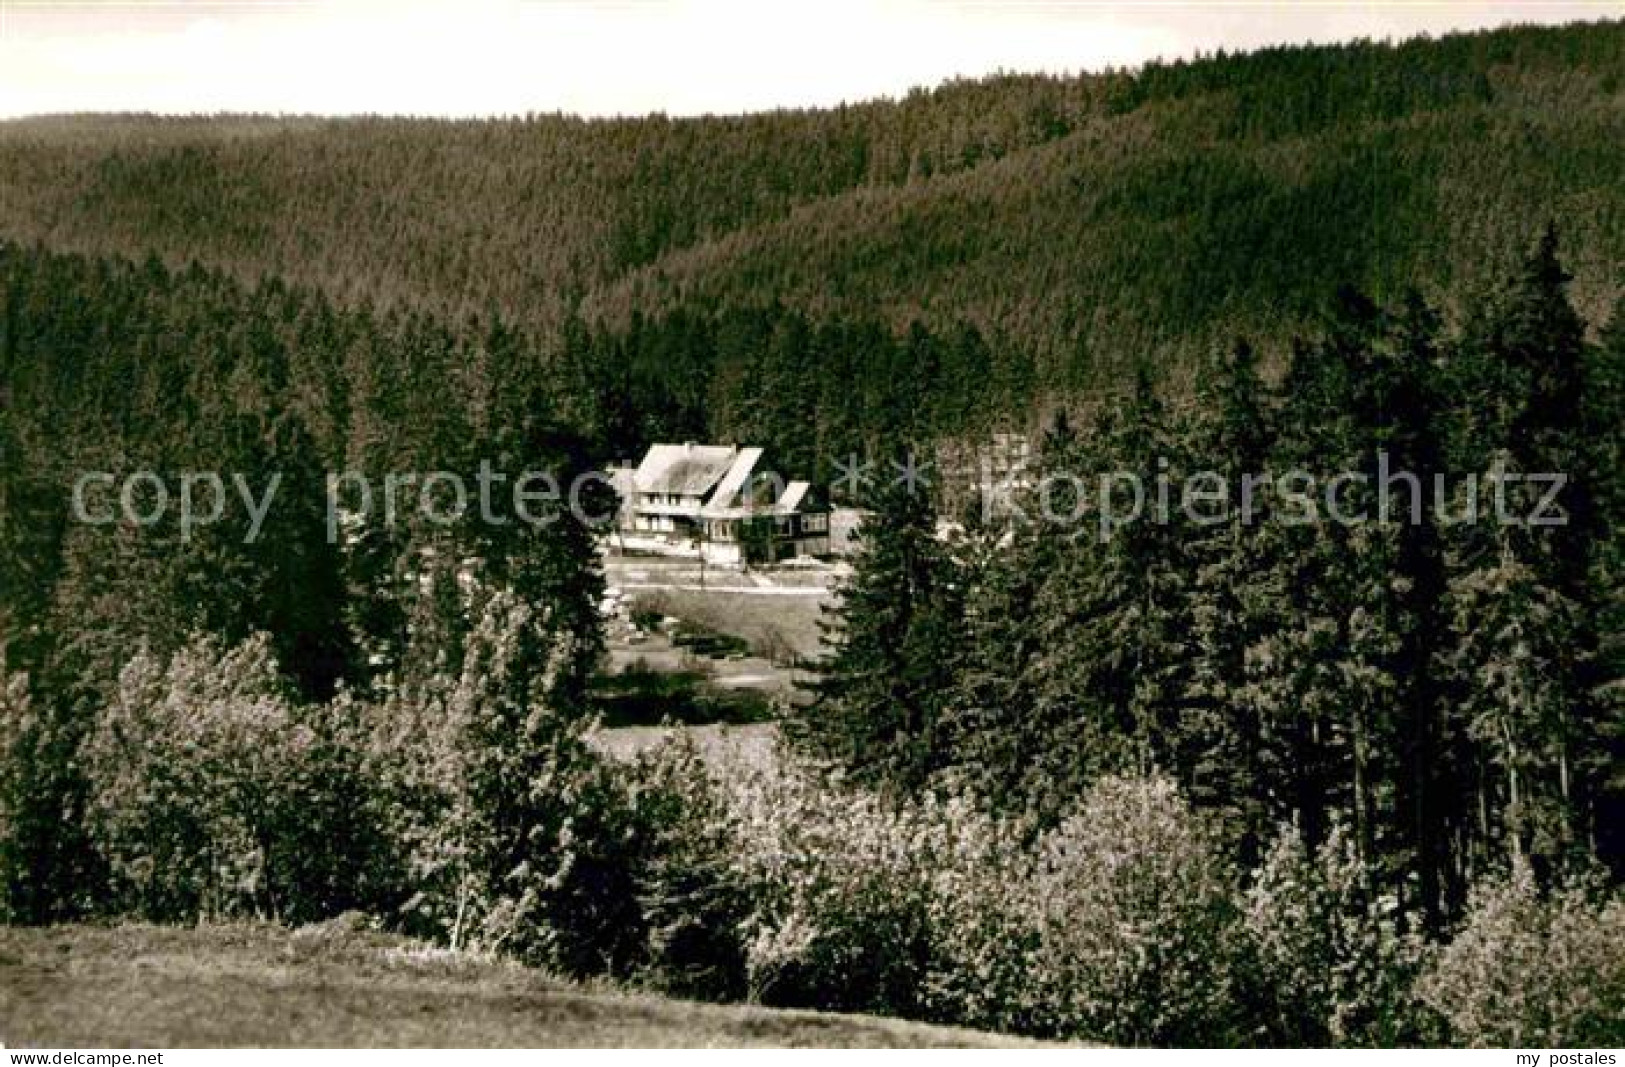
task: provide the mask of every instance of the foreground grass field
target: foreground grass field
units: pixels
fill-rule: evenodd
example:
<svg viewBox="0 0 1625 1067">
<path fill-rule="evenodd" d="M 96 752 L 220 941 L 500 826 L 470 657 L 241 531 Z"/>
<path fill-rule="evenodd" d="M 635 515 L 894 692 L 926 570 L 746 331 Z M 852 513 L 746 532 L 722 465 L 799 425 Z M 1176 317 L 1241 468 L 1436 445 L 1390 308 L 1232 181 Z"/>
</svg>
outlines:
<svg viewBox="0 0 1625 1067">
<path fill-rule="evenodd" d="M 0 929 L 0 1043 L 8 1047 L 411 1046 L 731 1046 L 922 1047 L 999 1046 L 1015 1042 L 984 1034 L 867 1017 L 697 1004 L 573 985 L 515 965 L 447 953 L 410 941 L 332 924 L 292 931 L 257 924 L 186 929 L 149 927 Z"/>
<path fill-rule="evenodd" d="M 755 654 L 782 665 L 818 657 L 822 652 L 824 609 L 833 600 L 831 591 L 842 572 L 837 570 L 782 568 L 770 571 L 734 572 L 713 568 L 703 589 L 699 571 L 686 562 L 633 557 L 607 557 L 604 564 L 607 583 L 628 592 L 637 608 L 664 614 L 746 640 Z"/>
</svg>

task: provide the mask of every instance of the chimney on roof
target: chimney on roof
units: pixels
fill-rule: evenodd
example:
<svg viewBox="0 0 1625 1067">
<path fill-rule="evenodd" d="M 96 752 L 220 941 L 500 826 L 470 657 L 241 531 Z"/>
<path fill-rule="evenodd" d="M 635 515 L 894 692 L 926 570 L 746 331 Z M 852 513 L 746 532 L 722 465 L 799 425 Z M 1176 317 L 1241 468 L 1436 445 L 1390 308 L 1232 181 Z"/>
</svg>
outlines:
<svg viewBox="0 0 1625 1067">
<path fill-rule="evenodd" d="M 684 441 L 684 449 L 685 453 L 691 454 L 694 448 L 694 441 Z"/>
</svg>

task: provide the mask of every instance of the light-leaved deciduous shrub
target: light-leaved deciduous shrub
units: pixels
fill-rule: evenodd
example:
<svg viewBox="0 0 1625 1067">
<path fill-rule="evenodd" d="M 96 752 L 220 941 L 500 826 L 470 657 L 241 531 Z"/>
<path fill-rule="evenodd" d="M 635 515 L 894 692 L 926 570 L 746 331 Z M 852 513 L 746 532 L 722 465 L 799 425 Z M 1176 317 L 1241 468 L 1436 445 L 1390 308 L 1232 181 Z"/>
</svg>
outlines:
<svg viewBox="0 0 1625 1067">
<path fill-rule="evenodd" d="M 782 750 L 730 784 L 728 797 L 739 840 L 740 873 L 751 888 L 753 909 L 743 925 L 750 996 L 770 1004 L 917 1015 L 927 940 L 925 931 L 928 875 L 921 835 L 931 830 L 905 809 L 889 805 L 873 794 L 849 789 L 793 760 Z"/>
<path fill-rule="evenodd" d="M 1419 995 L 1447 1021 L 1450 1043 L 1478 1047 L 1616 1047 L 1625 1043 L 1625 900 L 1617 893 L 1578 883 L 1543 892 L 1526 864 L 1519 863 L 1510 876 L 1475 888 L 1466 920 L 1453 939 L 1442 948 L 1418 985 Z"/>
<path fill-rule="evenodd" d="M 322 917 L 353 905 L 355 892 L 366 883 L 365 835 L 353 821 L 355 780 L 347 768 L 347 753 L 318 730 L 317 709 L 301 709 L 291 700 L 266 638 L 258 635 L 230 649 L 207 637 L 191 641 L 166 662 L 148 653 L 137 654 L 122 670 L 116 689 L 80 748 L 80 761 L 89 786 L 86 820 L 91 840 L 109 867 L 115 908 L 150 920 L 175 921 L 251 914 L 293 921 Z"/>
<path fill-rule="evenodd" d="M 1095 784 L 1063 825 L 1031 843 L 1014 824 L 988 816 L 966 799 L 929 795 L 897 803 L 848 786 L 783 755 L 728 783 L 739 865 L 753 905 L 743 924 L 750 995 L 767 1003 L 881 1012 L 1032 1034 L 1092 1038 L 1128 1044 L 1226 1041 L 1248 1031 L 1231 977 L 1238 925 L 1233 878 L 1205 827 L 1168 779 L 1107 778 Z"/>
<path fill-rule="evenodd" d="M 1244 879 L 1227 858 L 1212 828 L 1167 777 L 1103 777 L 1087 788 L 1058 826 L 1034 838 L 958 797 L 886 800 L 781 752 L 721 782 L 727 807 L 718 832 L 731 835 L 734 872 L 715 876 L 732 891 L 725 924 L 747 903 L 740 927 L 749 994 L 771 1004 L 882 1012 L 1025 1034 L 1141 1045 L 1401 1046 L 1415 1044 L 1618 1044 L 1625 1003 L 1625 904 L 1596 890 L 1564 889 L 1545 895 L 1528 874 L 1479 888 L 1465 927 L 1441 947 L 1410 926 L 1357 854 L 1351 833 L 1337 824 L 1314 851 L 1291 828 L 1283 829 L 1257 869 Z"/>
<path fill-rule="evenodd" d="M 1041 991 L 1049 1017 L 1046 1031 L 1069 1036 L 1085 1036 L 1124 1045 L 1205 1045 L 1235 1041 L 1241 1026 L 1231 963 L 1235 940 L 1234 880 L 1208 827 L 1191 811 L 1173 782 L 1165 777 L 1132 778 L 1101 778 L 1082 796 L 1073 814 L 1039 840 L 1034 876 L 1027 892 L 1039 936 L 1033 984 Z"/>
<path fill-rule="evenodd" d="M 989 817 L 963 796 L 927 800 L 919 815 L 940 825 L 940 832 L 922 835 L 934 846 L 937 858 L 929 876 L 928 917 L 929 956 L 921 994 L 926 1018 L 935 1021 L 1017 1033 L 1043 1033 L 1047 1020 L 1042 991 L 1033 981 L 1041 950 L 1039 931 L 1028 908 L 1035 863 L 1033 854 L 1016 823 Z"/>
<path fill-rule="evenodd" d="M 320 707 L 294 701 L 263 637 L 230 648 L 200 637 L 166 660 L 144 653 L 130 660 L 77 752 L 87 791 L 86 832 L 112 881 L 105 895 L 115 912 L 166 922 L 251 914 L 304 923 L 362 907 L 393 925 L 460 948 L 500 952 L 575 975 L 610 975 L 674 995 L 882 1013 L 1019 1033 L 1134 1045 L 1295 1044 L 1607 1045 L 1625 1040 L 1625 903 L 1598 886 L 1541 887 L 1527 869 L 1479 887 L 1454 939 L 1432 947 L 1407 930 L 1338 825 L 1315 851 L 1284 829 L 1255 872 L 1243 880 L 1207 821 L 1166 777 L 1102 776 L 1083 790 L 1057 825 L 1043 833 L 949 792 L 885 797 L 778 747 L 722 774 L 685 736 L 625 766 L 594 753 L 582 707 L 556 697 L 555 670 L 569 657 L 526 601 L 497 592 L 478 604 L 457 668 L 423 673 L 371 703 L 344 693 Z M 0 749 L 11 752 L 34 720 L 26 683 L 10 676 L 0 686 Z M 12 836 L 10 792 L 0 794 L 0 831 Z"/>
<path fill-rule="evenodd" d="M 640 984 L 666 994 L 704 1000 L 738 1000 L 746 993 L 746 966 L 743 927 L 750 910 L 750 893 L 735 849 L 737 834 L 720 784 L 708 770 L 696 746 L 686 733 L 641 756 L 626 772 L 627 803 L 636 832 L 630 858 L 640 914 L 642 944 L 632 975 Z"/>
<path fill-rule="evenodd" d="M 396 913 L 407 929 L 459 947 L 506 953 L 575 974 L 618 972 L 635 949 L 638 923 L 630 867 L 622 853 L 632 832 L 620 784 L 585 743 L 581 711 L 555 701 L 555 672 L 568 666 L 569 651 L 552 639 L 535 605 L 501 591 L 482 603 L 455 676 L 440 673 L 394 688 L 388 699 L 372 708 L 367 769 L 377 791 L 376 803 L 404 867 L 407 895 Z"/>
<path fill-rule="evenodd" d="M 25 742 L 36 723 L 27 676 L 4 670 L 4 661 L 0 658 L 0 922 L 12 922 L 14 910 L 8 889 L 12 881 L 12 868 L 23 860 L 17 854 L 24 791 L 27 785 Z"/>
<path fill-rule="evenodd" d="M 728 781 L 727 796 L 741 876 L 752 905 L 743 925 L 750 996 L 772 1004 L 889 1013 L 940 1021 L 1020 1028 L 1028 1017 L 1021 1009 L 1033 936 L 1017 909 L 1029 861 L 1014 832 L 962 799 L 929 795 L 898 803 L 844 782 L 779 750 L 757 767 Z"/>
<path fill-rule="evenodd" d="M 1295 828 L 1283 827 L 1254 875 L 1244 900 L 1248 946 L 1256 973 L 1263 1039 L 1286 1046 L 1392 1047 L 1426 1039 L 1430 1018 L 1413 993 L 1413 983 L 1426 954 L 1423 940 L 1397 923 L 1395 902 L 1372 893 L 1376 881 L 1356 854 L 1351 834 L 1335 823 L 1326 839 L 1312 854 Z"/>
</svg>

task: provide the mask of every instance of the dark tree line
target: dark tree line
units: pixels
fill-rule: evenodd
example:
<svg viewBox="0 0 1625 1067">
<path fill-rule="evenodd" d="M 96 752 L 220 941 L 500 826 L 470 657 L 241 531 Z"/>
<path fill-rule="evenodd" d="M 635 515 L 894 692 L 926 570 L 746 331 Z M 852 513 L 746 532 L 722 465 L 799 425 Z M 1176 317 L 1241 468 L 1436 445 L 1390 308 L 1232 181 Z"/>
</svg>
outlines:
<svg viewBox="0 0 1625 1067">
<path fill-rule="evenodd" d="M 915 92 L 900 100 L 749 116 L 591 121 L 556 114 L 486 121 L 79 116 L 0 124 L 0 236 L 64 249 L 205 264 L 251 282 L 274 277 L 320 289 L 337 302 L 425 310 L 453 323 L 499 315 L 555 346 L 573 318 L 628 331 L 635 315 L 784 304 L 819 322 L 878 322 L 895 333 L 917 320 L 945 338 L 964 320 L 974 324 L 998 358 L 1031 360 L 1048 397 L 1122 384 L 1143 352 L 1156 351 L 1174 376 L 1189 377 L 1209 347 L 1242 331 L 1270 350 L 1304 327 L 1322 293 L 1345 281 L 1386 297 L 1419 277 L 1448 311 L 1516 257 L 1523 219 L 1565 213 L 1580 306 L 1599 320 L 1619 291 L 1608 267 L 1625 253 L 1618 189 L 1625 133 L 1615 98 L 1625 72 L 1625 28 L 1618 23 L 1503 29 L 1440 39 L 1267 49 L 1067 78 L 1002 76 Z"/>
<path fill-rule="evenodd" d="M 1291 823 L 1313 849 L 1335 830 L 1348 836 L 1381 893 L 1433 930 L 1460 912 L 1471 882 L 1520 858 L 1552 878 L 1600 860 L 1617 874 L 1625 857 L 1619 611 L 1621 371 L 1620 313 L 1594 344 L 1566 295 L 1567 280 L 1550 230 L 1524 264 L 1451 331 L 1415 296 L 1382 306 L 1349 289 L 1340 293 L 1275 385 L 1261 376 L 1253 349 L 1241 342 L 1204 368 L 1189 403 L 1166 404 L 1143 373 L 1133 392 L 1080 433 L 1061 418 L 1047 434 L 1029 487 L 1008 511 L 939 543 L 936 516 L 918 495 L 884 494 L 835 630 L 834 652 L 799 730 L 811 747 L 865 779 L 904 791 L 967 784 L 994 806 L 1045 826 L 1100 774 L 1166 772 L 1220 819 L 1238 856 L 1254 863 L 1280 824 Z M 1103 505 L 1098 477 L 1133 473 L 1152 495 L 1159 473 L 1175 487 L 1170 517 L 1099 526 L 1103 507 L 1128 510 L 1123 494 Z M 1338 505 L 1358 522 L 1330 521 L 1322 497 L 1313 523 L 1275 479 L 1296 470 L 1323 487 L 1342 474 Z M 1204 522 L 1179 504 L 1181 481 L 1202 471 L 1229 486 L 1227 522 Z M 1549 526 L 1497 520 L 1496 498 L 1515 521 L 1534 515 L 1548 488 L 1520 475 L 1566 473 L 1554 502 L 1568 521 Z M 1266 475 L 1251 523 L 1239 520 L 1238 488 L 1245 475 Z M 1419 482 L 1395 481 L 1382 511 L 1382 478 L 1410 471 Z"/>
<path fill-rule="evenodd" d="M 272 281 L 248 289 L 219 272 L 58 255 L 0 245 L 0 448 L 0 658 L 6 671 L 28 677 L 33 707 L 11 749 L 0 806 L 10 830 L 0 848 L 7 915 L 41 921 L 92 911 L 107 880 L 85 843 L 81 746 L 95 717 L 115 700 L 124 667 L 139 655 L 165 660 L 203 637 L 230 646 L 264 633 L 295 700 L 317 707 L 341 690 L 382 698 L 385 690 L 456 672 L 478 613 L 468 602 L 468 578 L 536 607 L 522 634 L 553 657 L 545 670 L 552 709 L 581 715 L 599 644 L 597 606 L 602 586 L 590 533 L 555 501 L 550 525 L 484 523 L 472 503 L 451 522 L 429 521 L 415 486 L 386 523 L 381 491 L 386 474 L 456 472 L 472 488 L 482 461 L 499 472 L 549 471 L 564 484 L 600 458 L 568 418 L 546 360 L 524 336 L 498 324 L 471 321 L 452 327 L 425 315 L 340 311 L 320 295 Z M 226 482 L 217 520 L 183 527 L 179 511 L 180 479 L 204 471 Z M 327 477 L 349 471 L 372 484 L 371 509 L 330 531 Z M 73 486 L 93 471 L 106 474 L 86 495 L 94 523 L 73 516 Z M 249 493 L 272 501 L 257 522 L 239 497 L 238 476 Z M 194 499 L 196 513 L 213 511 L 214 497 Z M 435 500 L 436 515 L 450 514 L 455 502 Z M 589 512 L 605 512 L 606 501 L 587 500 Z"/>
<path fill-rule="evenodd" d="M 1620 859 L 1621 317 L 1589 341 L 1551 238 L 1449 330 L 1423 301 L 1340 294 L 1274 381 L 1245 343 L 1221 351 L 1188 390 L 1158 389 L 1147 372 L 1087 421 L 1056 418 L 1016 508 L 1078 516 L 1067 526 L 970 512 L 947 538 L 929 496 L 882 492 L 811 710 L 790 729 L 849 780 L 810 775 L 793 760 L 752 782 L 714 783 L 691 754 L 612 768 L 585 744 L 601 587 L 588 530 L 560 515 L 552 527 L 363 518 L 327 536 L 322 473 L 544 468 L 568 475 L 660 435 L 758 433 L 813 473 L 819 449 L 854 449 L 885 466 L 895 447 L 997 427 L 1034 398 L 1030 367 L 988 355 L 976 331 L 813 320 L 781 307 L 663 316 L 622 334 L 580 327 L 559 347 L 499 321 L 348 309 L 278 281 L 247 288 L 223 273 L 0 247 L 0 752 L 0 916 L 9 922 L 133 915 L 158 922 L 255 913 L 297 923 L 360 908 L 413 935 L 497 948 L 569 973 L 637 977 L 700 996 L 766 988 L 777 1002 L 900 1012 L 1037 1033 L 1147 1040 L 1275 1040 L 1308 1044 L 1442 1040 L 1493 1041 L 1518 1033 L 1613 1034 L 1618 962 L 1571 946 L 1609 943 L 1619 906 L 1567 877 Z M 1292 524 L 1292 500 L 1267 490 L 1254 523 L 1102 522 L 1097 474 L 1174 482 L 1206 470 L 1232 486 L 1254 472 L 1366 475 L 1343 493 L 1348 510 L 1370 507 L 1383 466 L 1417 472 L 1426 486 L 1419 522 Z M 73 478 L 85 470 L 281 474 L 285 483 L 256 540 L 240 508 L 203 527 L 79 523 L 67 511 Z M 1565 470 L 1562 528 L 1460 523 L 1470 473 L 1485 511 L 1500 491 L 1525 515 L 1540 490 L 1507 475 Z M 1559 973 L 1519 979 L 1510 1016 L 1485 977 L 1550 954 Z M 757 959 L 748 931 L 811 929 L 819 936 Z M 1446 519 L 1433 509 L 1431 474 L 1447 474 Z"/>
<path fill-rule="evenodd" d="M 626 331 L 592 329 L 574 322 L 565 331 L 559 370 L 586 416 L 590 434 L 615 454 L 634 461 L 656 441 L 710 440 L 761 445 L 784 474 L 830 483 L 853 458 L 877 463 L 908 444 L 926 451 L 932 442 L 1025 427 L 1036 390 L 1031 365 L 1017 354 L 998 357 L 977 329 L 963 322 L 938 332 L 918 323 L 896 334 L 877 321 L 836 319 L 818 322 L 782 304 L 709 313 L 687 309 L 654 319 L 635 318 Z"/>
</svg>

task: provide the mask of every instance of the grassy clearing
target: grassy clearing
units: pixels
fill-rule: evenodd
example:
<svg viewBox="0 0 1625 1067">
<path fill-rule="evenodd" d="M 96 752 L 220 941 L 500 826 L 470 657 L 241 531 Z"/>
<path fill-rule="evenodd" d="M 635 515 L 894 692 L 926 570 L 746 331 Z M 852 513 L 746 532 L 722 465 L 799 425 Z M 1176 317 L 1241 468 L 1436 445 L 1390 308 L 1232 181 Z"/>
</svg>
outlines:
<svg viewBox="0 0 1625 1067">
<path fill-rule="evenodd" d="M 9 1047 L 457 1047 L 750 1046 L 911 1047 L 998 1046 L 1017 1042 L 974 1032 L 866 1017 L 697 1004 L 573 985 L 512 964 L 451 954 L 395 937 L 355 931 L 338 922 L 290 932 L 276 927 L 239 925 L 186 929 L 153 927 L 0 929 L 0 1041 Z"/>
<path fill-rule="evenodd" d="M 814 658 L 820 654 L 822 608 L 830 599 L 823 596 L 774 596 L 725 591 L 675 589 L 636 591 L 634 601 L 639 610 L 654 611 L 744 639 L 758 656 L 783 665 Z"/>
</svg>

